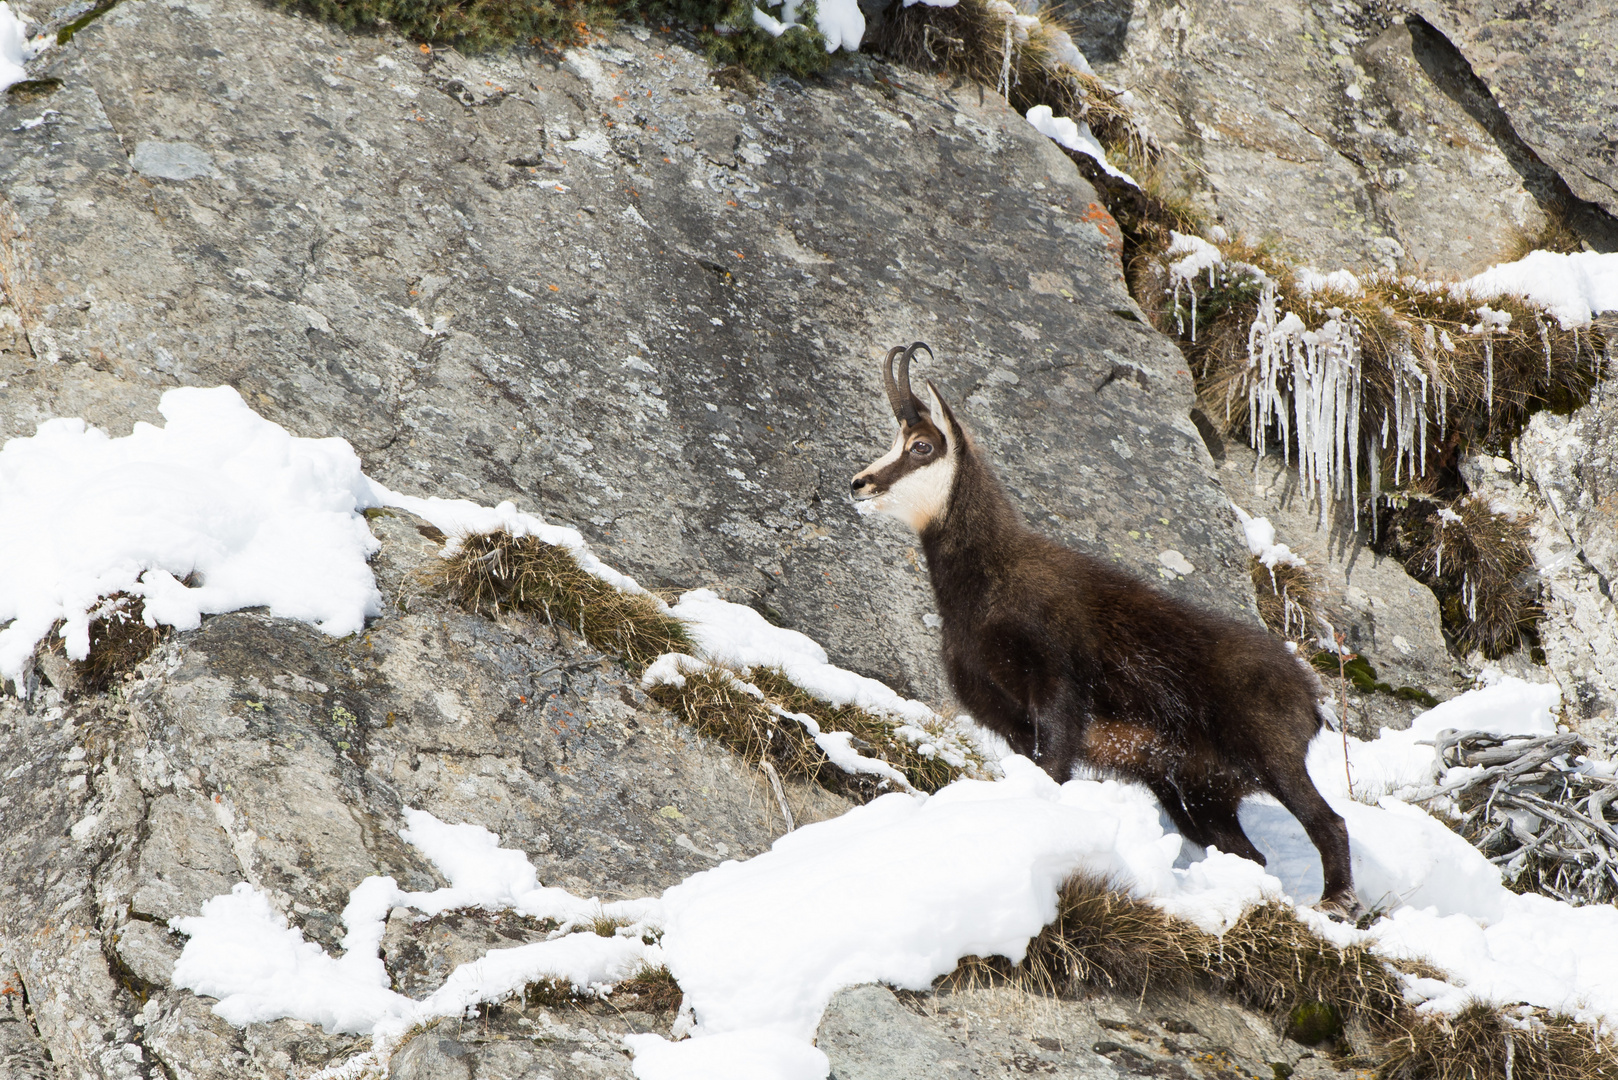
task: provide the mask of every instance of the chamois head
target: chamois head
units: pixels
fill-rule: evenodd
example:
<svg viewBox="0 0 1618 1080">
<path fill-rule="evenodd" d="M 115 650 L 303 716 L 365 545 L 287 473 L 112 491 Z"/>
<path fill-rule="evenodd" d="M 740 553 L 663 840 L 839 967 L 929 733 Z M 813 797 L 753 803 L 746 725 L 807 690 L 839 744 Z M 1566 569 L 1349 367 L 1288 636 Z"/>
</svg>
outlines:
<svg viewBox="0 0 1618 1080">
<path fill-rule="evenodd" d="M 911 391 L 908 368 L 917 349 L 933 352 L 925 343 L 917 342 L 908 347 L 898 346 L 889 351 L 883 365 L 884 387 L 900 429 L 890 450 L 854 477 L 851 483 L 852 494 L 861 513 L 878 512 L 894 516 L 919 533 L 942 515 L 947 507 L 965 436 L 931 381 L 927 383 L 929 403 L 925 403 Z M 893 365 L 896 358 L 899 362 L 897 377 Z"/>
</svg>

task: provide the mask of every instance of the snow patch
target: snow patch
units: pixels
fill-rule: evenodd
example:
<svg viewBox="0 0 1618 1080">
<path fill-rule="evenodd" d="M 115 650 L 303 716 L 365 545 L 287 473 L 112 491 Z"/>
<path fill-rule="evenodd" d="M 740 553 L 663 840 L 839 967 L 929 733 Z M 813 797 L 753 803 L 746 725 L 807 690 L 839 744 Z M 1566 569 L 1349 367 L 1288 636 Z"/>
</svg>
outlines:
<svg viewBox="0 0 1618 1080">
<path fill-rule="evenodd" d="M 1048 105 L 1036 105 L 1027 112 L 1026 118 L 1031 125 L 1066 149 L 1085 154 L 1093 159 L 1108 174 L 1137 187 L 1137 182 L 1128 174 L 1118 169 L 1109 162 L 1104 149 L 1095 137 L 1087 123 L 1064 117 L 1056 118 Z"/>
<path fill-rule="evenodd" d="M 858 51 L 865 28 L 865 20 L 856 0 L 819 0 L 816 9 L 816 27 L 825 39 L 825 49 L 829 53 L 841 48 L 850 52 Z M 755 5 L 751 12 L 753 24 L 777 38 L 793 27 L 802 27 L 797 17 L 803 0 L 778 0 L 778 3 L 766 3 L 767 7 L 779 6 L 780 13 L 778 17 Z"/>
<path fill-rule="evenodd" d="M 1535 251 L 1516 262 L 1496 265 L 1452 287 L 1454 294 L 1477 300 L 1487 300 L 1506 295 L 1519 296 L 1548 310 L 1557 320 L 1563 330 L 1589 325 L 1596 314 L 1618 310 L 1618 253 L 1581 252 L 1570 254 Z"/>
<path fill-rule="evenodd" d="M 333 637 L 354 633 L 382 602 L 366 560 L 379 547 L 359 511 L 379 504 L 372 484 L 362 474 L 359 458 L 345 440 L 298 438 L 252 411 L 233 388 L 180 388 L 164 393 L 159 409 L 167 425 L 136 424 L 131 435 L 116 439 L 76 418 L 40 423 L 34 436 L 10 439 L 0 449 L 0 625 L 0 678 L 17 680 L 37 644 L 60 619 L 69 657 L 83 660 L 88 654 L 90 615 L 100 598 L 121 590 L 145 598 L 147 623 L 194 629 L 203 615 L 263 605 L 276 616 L 306 620 Z"/>
<path fill-rule="evenodd" d="M 30 77 L 24 64 L 49 47 L 49 39 L 42 36 L 30 42 L 26 32 L 26 24 L 5 0 L 0 0 L 0 92 Z"/>
</svg>

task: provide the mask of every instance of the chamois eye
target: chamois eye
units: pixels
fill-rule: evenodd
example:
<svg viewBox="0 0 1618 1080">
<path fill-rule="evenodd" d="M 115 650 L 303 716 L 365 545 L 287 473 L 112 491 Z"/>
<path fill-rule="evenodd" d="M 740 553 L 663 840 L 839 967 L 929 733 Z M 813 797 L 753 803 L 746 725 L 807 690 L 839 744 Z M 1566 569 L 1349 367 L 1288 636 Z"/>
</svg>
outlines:
<svg viewBox="0 0 1618 1080">
<path fill-rule="evenodd" d="M 910 449 L 912 453 L 918 456 L 927 456 L 933 453 L 933 446 L 929 441 L 923 440 L 918 440 L 912 444 Z"/>
</svg>

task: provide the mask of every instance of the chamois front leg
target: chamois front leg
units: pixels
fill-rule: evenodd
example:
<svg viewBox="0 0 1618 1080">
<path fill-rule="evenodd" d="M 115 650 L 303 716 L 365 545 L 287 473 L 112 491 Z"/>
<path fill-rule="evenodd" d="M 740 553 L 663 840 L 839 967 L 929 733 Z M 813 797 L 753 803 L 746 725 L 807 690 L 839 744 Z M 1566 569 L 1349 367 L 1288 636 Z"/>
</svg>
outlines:
<svg viewBox="0 0 1618 1080">
<path fill-rule="evenodd" d="M 1089 715 L 1065 658 L 1024 627 L 1012 625 L 992 628 L 982 635 L 984 665 L 990 682 L 1008 700 L 1014 702 L 1027 735 L 1024 740 L 1031 758 L 1060 783 L 1070 778 L 1074 766 L 1082 756 L 1083 730 Z"/>
<path fill-rule="evenodd" d="M 1083 731 L 1089 716 L 1073 680 L 1064 673 L 1048 679 L 1046 686 L 1039 688 L 1029 697 L 1028 717 L 1033 730 L 1036 748 L 1034 760 L 1059 783 L 1065 783 L 1082 757 Z"/>
</svg>

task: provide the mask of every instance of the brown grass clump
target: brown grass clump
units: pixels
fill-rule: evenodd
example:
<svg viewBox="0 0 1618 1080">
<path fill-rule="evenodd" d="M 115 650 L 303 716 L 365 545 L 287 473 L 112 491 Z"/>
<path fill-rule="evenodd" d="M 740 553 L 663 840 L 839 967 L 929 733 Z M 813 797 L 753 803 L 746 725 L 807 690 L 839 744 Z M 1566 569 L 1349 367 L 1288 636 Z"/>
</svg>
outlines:
<svg viewBox="0 0 1618 1080">
<path fill-rule="evenodd" d="M 853 705 L 835 706 L 814 697 L 792 682 L 778 669 L 755 668 L 749 671 L 748 679 L 762 690 L 768 699 L 787 711 L 806 714 L 814 718 L 823 731 L 842 731 L 854 734 L 856 748 L 866 756 L 880 759 L 900 770 L 915 788 L 931 793 L 947 785 L 982 763 L 969 756 L 966 767 L 952 765 L 937 754 L 924 755 L 917 745 L 895 734 L 895 723 Z"/>
<path fill-rule="evenodd" d="M 149 655 L 168 634 L 167 627 L 148 627 L 144 621 L 144 600 L 120 591 L 105 599 L 97 609 L 90 625 L 90 646 L 87 658 L 75 665 L 82 689 L 90 693 L 102 693 L 119 681 Z"/>
<path fill-rule="evenodd" d="M 655 1013 L 673 1012 L 678 1010 L 683 999 L 683 992 L 667 967 L 663 965 L 644 965 L 634 976 L 617 984 L 613 995 L 614 1001 L 626 997 L 634 1000 L 623 1002 L 642 1010 Z"/>
<path fill-rule="evenodd" d="M 805 778 L 862 802 L 888 789 L 874 776 L 849 774 L 831 765 L 803 724 L 777 714 L 769 706 L 810 715 L 824 731 L 846 731 L 854 734 L 853 747 L 865 756 L 882 759 L 901 771 L 913 786 L 932 793 L 982 764 L 970 760 L 965 768 L 950 765 L 937 755 L 924 756 L 916 746 L 894 734 L 894 723 L 853 706 L 834 707 L 812 696 L 775 669 L 750 669 L 744 677 L 766 695 L 760 700 L 742 688 L 741 679 L 727 670 L 711 669 L 685 676 L 685 686 L 665 684 L 651 689 L 650 696 L 707 736 L 722 743 L 751 765 L 767 759 L 783 776 Z"/>
<path fill-rule="evenodd" d="M 540 1006 L 550 1008 L 555 1008 L 570 1004 L 580 999 L 573 986 L 568 980 L 545 977 L 526 984 L 522 992 L 523 1003 L 527 1006 Z"/>
<path fill-rule="evenodd" d="M 458 552 L 431 572 L 454 600 L 472 612 L 492 615 L 503 608 L 539 614 L 575 631 L 597 649 L 618 657 L 631 668 L 641 668 L 663 653 L 690 651 L 692 642 L 682 622 L 662 611 L 652 597 L 625 593 L 585 571 L 567 549 L 529 537 L 515 537 L 504 531 L 464 537 Z"/>
<path fill-rule="evenodd" d="M 989 9 L 984 0 L 963 0 L 952 6 L 918 11 L 924 4 L 896 10 L 871 31 L 863 45 L 920 71 L 940 71 L 993 88 L 999 86 L 1006 66 L 1006 19 Z M 1058 116 L 1082 116 L 1088 102 L 1087 90 L 1075 78 L 1079 73 L 1056 63 L 1047 37 L 1037 31 L 1026 42 L 1013 39 L 1008 77 L 1010 103 L 1022 112 L 1036 104 L 1048 104 Z M 1049 10 L 1039 14 L 1043 25 L 1057 28 L 1062 22 Z"/>
<path fill-rule="evenodd" d="M 97 694 L 105 692 L 117 684 L 154 650 L 171 633 L 167 626 L 149 627 L 144 623 L 144 599 L 121 591 L 102 599 L 91 614 L 88 656 L 82 661 L 66 661 L 64 644 L 60 636 L 61 622 L 56 623 L 40 650 L 54 654 L 70 665 L 71 681 L 64 690 L 72 694 Z"/>
<path fill-rule="evenodd" d="M 783 775 L 816 779 L 827 760 L 801 725 L 776 716 L 763 701 L 745 692 L 736 676 L 722 669 L 711 669 L 685 675 L 685 686 L 663 684 L 648 691 L 652 699 L 675 713 L 702 734 L 722 743 L 752 766 L 767 758 Z"/>
<path fill-rule="evenodd" d="M 1618 1077 L 1618 1048 L 1572 1019 L 1535 1010 L 1530 1020 L 1512 1020 L 1491 1004 L 1476 1001 L 1451 1018 L 1437 1018 L 1408 1024 L 1380 1046 L 1382 1061 L 1378 1071 L 1379 1080 L 1593 1080 Z"/>
<path fill-rule="evenodd" d="M 1379 1080 L 1563 1080 L 1618 1077 L 1618 1044 L 1570 1018 L 1535 1011 L 1531 1018 L 1511 1019 L 1498 1007 L 1479 1003 L 1450 1018 L 1425 1018 L 1405 1002 L 1400 974 L 1385 961 L 1360 946 L 1340 949 L 1313 934 L 1289 905 L 1267 904 L 1250 909 L 1219 938 L 1126 895 L 1102 878 L 1080 873 L 1059 893 L 1057 918 L 1031 942 L 1026 960 L 1014 968 L 1001 959 L 966 958 L 940 987 L 1011 981 L 1034 993 L 1076 996 L 1090 987 L 1138 996 L 1202 985 L 1226 993 L 1243 1005 L 1273 1016 L 1294 1039 L 1311 1043 L 1335 1040 L 1340 1049 L 1352 1049 L 1361 1061 L 1375 1066 Z M 1411 974 L 1440 978 L 1442 974 L 1420 964 L 1406 966 Z"/>
<path fill-rule="evenodd" d="M 1386 512 L 1386 546 L 1401 560 L 1409 573 L 1435 591 L 1446 626 L 1463 655 L 1476 648 L 1492 659 L 1516 648 L 1541 614 L 1532 579 L 1533 562 L 1527 525 L 1492 509 L 1485 499 L 1470 495 L 1447 507 L 1431 500 L 1413 499 Z"/>
<path fill-rule="evenodd" d="M 1511 262 L 1519 260 L 1535 250 L 1542 250 L 1566 254 L 1571 254 L 1583 250 L 1583 239 L 1569 221 L 1565 205 L 1554 203 L 1544 208 L 1544 218 L 1537 229 L 1527 229 L 1514 224 L 1508 227 L 1500 261 Z"/>
<path fill-rule="evenodd" d="M 1147 989 L 1172 990 L 1189 985 L 1200 973 L 1196 960 L 1198 931 L 1151 905 L 1133 899 L 1103 879 L 1081 874 L 1070 880 L 1059 893 L 1057 918 L 1032 941 L 1021 969 L 1035 986 L 1062 995 L 1071 995 L 1086 986 L 1138 995 Z"/>
<path fill-rule="evenodd" d="M 1260 615 L 1266 626 L 1279 636 L 1292 640 L 1300 640 L 1309 634 L 1317 602 L 1318 584 L 1307 568 L 1280 562 L 1273 568 L 1265 566 L 1258 556 L 1250 556 L 1250 571 Z"/>
</svg>

